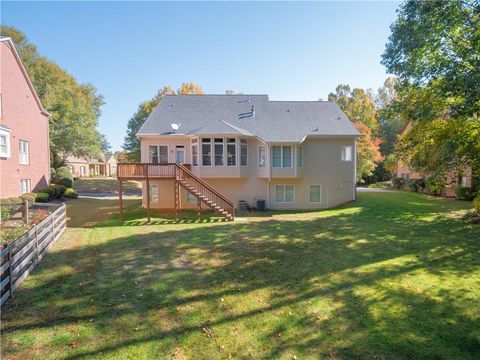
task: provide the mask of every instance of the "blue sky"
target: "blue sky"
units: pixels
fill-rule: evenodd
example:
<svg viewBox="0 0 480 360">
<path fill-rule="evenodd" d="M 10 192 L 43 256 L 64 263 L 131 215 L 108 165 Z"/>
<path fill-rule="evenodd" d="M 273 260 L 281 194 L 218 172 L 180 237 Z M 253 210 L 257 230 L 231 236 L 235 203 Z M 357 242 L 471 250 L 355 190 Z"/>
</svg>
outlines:
<svg viewBox="0 0 480 360">
<path fill-rule="evenodd" d="M 107 136 L 114 150 L 121 149 L 128 119 L 135 111 L 139 103 L 150 98 L 165 84 L 177 88 L 183 81 L 193 81 L 202 86 L 207 93 L 223 93 L 227 89 L 245 93 L 266 93 L 273 100 L 315 100 L 326 97 L 339 83 L 347 83 L 354 87 L 377 89 L 388 75 L 379 61 L 389 34 L 389 27 L 396 17 L 397 2 L 321 2 L 317 3 L 253 2 L 230 3 L 218 2 L 166 2 L 1 2 L 1 23 L 18 27 L 38 48 L 40 52 L 67 70 L 80 81 L 93 83 L 106 100 L 98 129 Z"/>
</svg>

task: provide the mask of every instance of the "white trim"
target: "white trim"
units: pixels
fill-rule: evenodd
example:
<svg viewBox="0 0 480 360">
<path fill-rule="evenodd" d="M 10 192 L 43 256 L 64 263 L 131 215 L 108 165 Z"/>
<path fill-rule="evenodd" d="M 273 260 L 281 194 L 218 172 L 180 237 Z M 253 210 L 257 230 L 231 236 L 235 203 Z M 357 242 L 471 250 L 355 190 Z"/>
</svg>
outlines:
<svg viewBox="0 0 480 360">
<path fill-rule="evenodd" d="M 296 199 L 295 192 L 295 184 L 274 184 L 274 202 L 280 204 L 295 204 Z M 279 202 L 276 198 L 276 187 L 279 186 L 283 186 L 284 190 L 283 196 L 284 200 L 284 201 Z M 286 199 L 286 186 L 292 186 L 293 188 L 293 201 L 291 202 L 287 202 Z"/>
<path fill-rule="evenodd" d="M 20 182 L 20 193 L 22 194 L 31 192 L 31 180 L 29 179 L 21 179 Z M 23 188 L 23 183 L 26 182 L 27 186 L 27 188 L 25 192 Z"/>
<path fill-rule="evenodd" d="M 183 144 L 175 144 L 175 148 L 174 157 L 175 163 L 177 163 L 177 151 L 180 150 L 183 152 L 183 163 L 186 163 L 186 152 L 185 145 Z"/>
<path fill-rule="evenodd" d="M 0 157 L 5 158 L 10 158 L 11 156 L 11 149 L 10 132 L 11 130 L 1 127 L 0 130 L 0 135 L 4 136 L 6 140 L 6 152 L 4 153 L 0 153 Z"/>
<path fill-rule="evenodd" d="M 19 164 L 22 165 L 28 165 L 30 164 L 29 159 L 30 161 L 29 155 L 30 151 L 29 146 L 29 141 L 25 140 L 19 140 L 19 152 L 18 150 L 19 156 Z M 22 152 L 22 143 L 25 144 L 26 144 L 26 151 L 24 152 Z"/>
<path fill-rule="evenodd" d="M 342 146 L 341 149 L 340 157 L 342 162 L 353 162 L 353 146 L 351 145 L 347 145 L 349 146 Z M 347 153 L 347 149 L 349 151 L 350 159 L 348 159 Z M 344 157 L 345 154 L 345 159 Z"/>
<path fill-rule="evenodd" d="M 309 184 L 308 189 L 308 203 L 311 204 L 320 204 L 323 202 L 322 195 L 322 191 L 323 189 L 322 184 Z M 313 186 L 319 186 L 320 188 L 320 201 L 311 201 L 311 187 Z"/>
</svg>

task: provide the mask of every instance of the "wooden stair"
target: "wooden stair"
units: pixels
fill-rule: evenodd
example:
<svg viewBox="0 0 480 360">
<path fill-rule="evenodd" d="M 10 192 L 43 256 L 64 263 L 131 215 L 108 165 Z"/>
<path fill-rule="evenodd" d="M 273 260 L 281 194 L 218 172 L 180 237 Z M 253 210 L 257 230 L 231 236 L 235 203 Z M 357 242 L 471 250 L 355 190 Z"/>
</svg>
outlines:
<svg viewBox="0 0 480 360">
<path fill-rule="evenodd" d="M 202 179 L 192 172 L 185 166 L 181 164 L 176 164 L 176 183 L 195 196 L 202 202 L 211 208 L 211 209 L 220 214 L 227 220 L 232 221 L 234 220 L 234 205 L 232 201 L 227 198 L 217 190 L 207 183 Z"/>
</svg>

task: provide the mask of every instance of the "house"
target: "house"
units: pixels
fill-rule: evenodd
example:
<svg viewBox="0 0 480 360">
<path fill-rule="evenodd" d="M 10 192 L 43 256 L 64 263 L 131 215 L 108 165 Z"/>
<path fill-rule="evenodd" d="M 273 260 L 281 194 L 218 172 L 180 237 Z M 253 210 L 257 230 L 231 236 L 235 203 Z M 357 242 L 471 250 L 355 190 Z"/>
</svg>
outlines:
<svg viewBox="0 0 480 360">
<path fill-rule="evenodd" d="M 334 102 L 318 101 L 270 101 L 267 95 L 167 95 L 160 102 L 136 134 L 141 143 L 141 162 L 147 165 L 129 165 L 119 164 L 119 179 L 132 179 L 143 180 L 142 176 L 149 176 L 148 182 L 143 182 L 144 206 L 160 209 L 198 208 L 200 201 L 223 214 L 224 206 L 238 208 L 240 202 L 245 202 L 252 207 L 257 206 L 257 200 L 263 200 L 269 209 L 318 209 L 332 207 L 355 199 L 356 138 L 361 134 Z"/>
<path fill-rule="evenodd" d="M 117 161 L 114 154 L 108 153 L 102 153 L 98 158 L 78 157 L 72 155 L 68 156 L 65 156 L 64 160 L 66 165 L 74 176 L 78 177 L 101 176 L 111 177 L 112 176 L 116 176 L 117 172 Z"/>
<path fill-rule="evenodd" d="M 49 122 L 49 113 L 44 109 L 11 39 L 7 37 L 0 37 L 0 60 L 1 64 L 0 99 L 0 171 L 1 175 L 0 198 L 16 197 L 23 193 L 34 191 L 48 185 L 50 178 Z"/>
<path fill-rule="evenodd" d="M 459 186 L 471 188 L 472 186 L 472 167 L 467 167 L 462 175 L 455 172 L 451 172 L 447 174 L 445 181 L 448 185 L 443 189 L 442 196 L 449 197 L 455 197 L 455 188 Z M 396 174 L 397 178 L 401 178 L 405 181 L 412 179 L 421 179 L 426 177 L 426 175 L 414 171 L 410 169 L 408 165 L 403 162 L 399 160 L 397 163 L 397 167 Z M 400 135 L 403 136 L 413 129 L 414 124 L 411 122 L 409 122 Z"/>
</svg>

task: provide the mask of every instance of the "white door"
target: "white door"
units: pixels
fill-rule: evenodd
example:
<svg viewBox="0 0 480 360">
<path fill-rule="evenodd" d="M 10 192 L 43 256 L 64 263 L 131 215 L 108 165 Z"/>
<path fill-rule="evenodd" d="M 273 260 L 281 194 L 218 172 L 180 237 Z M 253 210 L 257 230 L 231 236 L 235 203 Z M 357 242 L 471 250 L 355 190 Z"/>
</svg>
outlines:
<svg viewBox="0 0 480 360">
<path fill-rule="evenodd" d="M 185 163 L 185 150 L 183 145 L 177 145 L 176 148 L 176 163 Z"/>
</svg>

